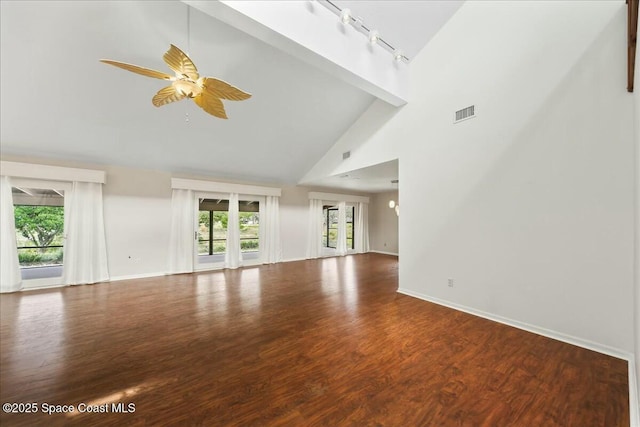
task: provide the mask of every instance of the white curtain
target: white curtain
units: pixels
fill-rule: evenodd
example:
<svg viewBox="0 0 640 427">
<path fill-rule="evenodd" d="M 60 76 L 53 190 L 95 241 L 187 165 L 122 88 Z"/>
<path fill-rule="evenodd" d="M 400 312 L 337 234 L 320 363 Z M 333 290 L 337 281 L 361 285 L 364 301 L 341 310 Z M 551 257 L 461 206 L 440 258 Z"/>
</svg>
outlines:
<svg viewBox="0 0 640 427">
<path fill-rule="evenodd" d="M 341 256 L 346 255 L 347 251 L 347 241 L 346 218 L 346 202 L 342 201 L 338 203 L 338 228 L 336 250 L 336 255 Z"/>
<path fill-rule="evenodd" d="M 21 282 L 21 275 L 18 258 L 15 225 L 15 221 L 10 178 L 3 175 L 0 179 L 0 293 L 19 291 L 18 290 L 22 289 Z"/>
<path fill-rule="evenodd" d="M 197 211 L 197 202 L 194 194 L 192 190 L 180 189 L 172 189 L 171 214 L 171 222 L 169 246 L 168 269 L 169 274 L 189 273 L 193 271 L 196 233 L 195 228 L 195 223 Z"/>
<path fill-rule="evenodd" d="M 273 196 L 266 196 L 264 203 L 260 203 L 260 213 L 259 217 L 260 227 L 260 237 L 259 244 L 262 263 L 269 264 L 280 262 L 282 259 L 280 236 L 279 205 L 279 197 Z"/>
<path fill-rule="evenodd" d="M 225 260 L 225 268 L 235 269 L 242 266 L 242 258 L 240 242 L 239 227 L 239 195 L 236 193 L 231 193 L 229 199 L 227 230 L 227 236 Z"/>
<path fill-rule="evenodd" d="M 87 284 L 109 280 L 103 211 L 102 183 L 73 182 L 72 190 L 64 198 L 64 223 L 65 235 L 62 283 L 66 285 Z"/>
<path fill-rule="evenodd" d="M 358 253 L 364 253 L 369 252 L 370 248 L 369 241 L 368 207 L 368 204 L 360 201 L 357 207 L 357 216 L 355 224 L 354 237 L 355 251 Z"/>
<path fill-rule="evenodd" d="M 316 199 L 310 199 L 309 217 L 308 238 L 307 259 L 320 257 L 322 253 L 323 213 L 323 205 L 322 200 Z"/>
</svg>

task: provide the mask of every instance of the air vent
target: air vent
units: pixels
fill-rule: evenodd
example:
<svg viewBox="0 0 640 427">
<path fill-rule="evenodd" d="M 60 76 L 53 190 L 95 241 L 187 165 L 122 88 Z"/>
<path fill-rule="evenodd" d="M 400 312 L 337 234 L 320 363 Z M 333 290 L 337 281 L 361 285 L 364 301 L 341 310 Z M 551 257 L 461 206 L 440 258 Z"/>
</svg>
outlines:
<svg viewBox="0 0 640 427">
<path fill-rule="evenodd" d="M 473 105 L 457 111 L 455 113 L 454 123 L 456 123 L 475 117 L 475 106 Z"/>
<path fill-rule="evenodd" d="M 350 151 L 349 151 L 342 153 L 342 159 L 344 160 L 349 158 L 350 156 Z"/>
</svg>

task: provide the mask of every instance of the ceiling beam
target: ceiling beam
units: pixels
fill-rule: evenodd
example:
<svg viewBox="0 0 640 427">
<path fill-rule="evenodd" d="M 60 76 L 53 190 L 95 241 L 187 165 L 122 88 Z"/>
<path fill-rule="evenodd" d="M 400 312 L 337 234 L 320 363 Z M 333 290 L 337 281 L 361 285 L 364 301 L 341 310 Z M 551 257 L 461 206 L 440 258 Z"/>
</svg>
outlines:
<svg viewBox="0 0 640 427">
<path fill-rule="evenodd" d="M 638 12 L 639 0 L 627 0 L 628 12 L 628 83 L 627 88 L 628 92 L 633 92 L 634 88 L 635 58 L 636 56 L 637 29 L 638 23 Z"/>
<path fill-rule="evenodd" d="M 409 66 L 402 61 L 394 61 L 393 56 L 380 46 L 370 45 L 362 34 L 351 25 L 343 25 L 331 10 L 317 2 L 309 1 L 236 1 L 222 0 L 218 1 L 182 0 L 185 4 L 236 28 L 342 80 L 396 107 L 404 105 L 408 102 L 409 85 Z"/>
</svg>

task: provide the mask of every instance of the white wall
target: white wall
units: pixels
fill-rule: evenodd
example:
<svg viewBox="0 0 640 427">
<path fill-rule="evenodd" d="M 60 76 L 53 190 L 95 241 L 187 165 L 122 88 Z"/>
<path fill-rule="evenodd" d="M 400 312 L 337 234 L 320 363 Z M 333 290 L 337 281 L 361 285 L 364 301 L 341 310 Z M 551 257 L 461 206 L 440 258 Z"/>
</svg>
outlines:
<svg viewBox="0 0 640 427">
<path fill-rule="evenodd" d="M 622 2 L 597 1 L 547 2 L 467 2 L 412 63 L 410 103 L 394 111 L 375 103 L 305 178 L 331 175 L 399 157 L 402 210 L 400 218 L 400 290 L 505 320 L 617 354 L 633 353 L 634 176 L 633 99 L 626 91 L 626 5 Z M 478 117 L 456 125 L 452 124 L 454 111 L 475 104 Z M 337 154 L 351 147 L 351 159 L 341 163 Z M 447 287 L 447 278 L 454 278 L 454 287 Z"/>
<path fill-rule="evenodd" d="M 423 105 L 423 116 L 434 118 L 427 138 L 409 138 L 417 149 L 412 156 L 400 156 L 400 180 L 405 201 L 399 235 L 404 243 L 425 209 L 430 214 L 423 230 L 424 242 L 402 247 L 403 256 L 401 285 L 411 291 L 567 335 L 609 349 L 632 352 L 633 188 L 632 100 L 625 89 L 625 5 L 609 2 L 550 2 L 507 2 L 503 4 L 468 4 L 437 45 L 423 53 L 425 80 L 415 86 L 417 92 L 438 102 Z M 453 50 L 476 65 L 457 63 L 444 79 L 430 62 L 449 55 Z M 448 123 L 454 110 L 473 103 L 478 105 L 478 118 L 456 125 Z M 480 21 L 485 29 L 472 43 L 460 39 L 455 32 L 473 32 Z M 424 128 L 420 122 L 411 127 L 418 135 Z M 454 278 L 455 287 L 447 288 L 447 278 Z M 466 74 L 467 69 L 474 69 L 473 77 Z"/>
<path fill-rule="evenodd" d="M 372 251 L 386 252 L 387 253 L 398 254 L 398 217 L 393 209 L 389 208 L 389 200 L 399 201 L 399 191 L 391 191 L 391 192 L 377 193 L 372 196 L 369 208 L 370 232 L 370 247 Z"/>
<path fill-rule="evenodd" d="M 160 275 L 165 274 L 167 267 L 171 206 L 171 173 L 166 172 L 113 166 L 87 164 L 75 162 L 4 155 L 1 160 L 24 162 L 39 165 L 50 165 L 102 170 L 106 171 L 106 183 L 103 189 L 105 228 L 109 272 L 112 279 L 119 279 Z M 308 192 L 319 189 L 296 186 L 283 187 L 280 202 L 282 248 L 284 261 L 304 259 L 306 255 L 308 234 L 308 213 L 309 205 Z M 179 177 L 217 181 L 212 177 L 190 176 Z M 334 192 L 343 193 L 339 190 Z"/>
<path fill-rule="evenodd" d="M 304 259 L 306 255 L 308 236 L 308 222 L 309 200 L 307 195 L 309 190 L 303 187 L 284 187 L 280 201 L 280 219 L 283 259 L 284 261 Z"/>
<path fill-rule="evenodd" d="M 105 222 L 110 274 L 114 278 L 149 275 L 165 274 L 167 267 L 167 250 L 169 238 L 171 196 L 170 173 L 135 169 L 107 167 L 107 182 L 104 189 L 105 205 Z M 303 187 L 283 187 L 280 202 L 283 261 L 302 259 L 306 256 L 308 213 L 308 189 Z M 213 177 L 190 176 L 190 178 L 216 181 Z M 129 183 L 135 183 L 132 188 L 127 187 Z"/>
<path fill-rule="evenodd" d="M 109 270 L 112 279 L 149 275 L 165 274 L 167 267 L 171 205 L 171 177 L 169 173 L 108 166 L 104 169 L 107 173 L 107 180 L 103 190 L 105 227 L 108 256 Z"/>
<path fill-rule="evenodd" d="M 165 274 L 167 262 L 167 251 L 169 238 L 171 190 L 171 174 L 163 172 L 49 159 L 2 155 L 2 160 L 23 162 L 38 165 L 49 165 L 99 170 L 106 171 L 106 182 L 103 188 L 103 201 L 108 264 L 110 277 L 114 279 Z"/>
<path fill-rule="evenodd" d="M 637 77 L 640 72 L 640 55 L 636 55 L 634 90 L 635 112 L 634 110 L 635 136 L 635 152 L 636 166 L 635 171 L 636 195 L 635 216 L 636 218 L 635 229 L 635 300 L 634 312 L 635 318 L 635 358 L 637 397 L 640 405 L 640 79 Z"/>
</svg>

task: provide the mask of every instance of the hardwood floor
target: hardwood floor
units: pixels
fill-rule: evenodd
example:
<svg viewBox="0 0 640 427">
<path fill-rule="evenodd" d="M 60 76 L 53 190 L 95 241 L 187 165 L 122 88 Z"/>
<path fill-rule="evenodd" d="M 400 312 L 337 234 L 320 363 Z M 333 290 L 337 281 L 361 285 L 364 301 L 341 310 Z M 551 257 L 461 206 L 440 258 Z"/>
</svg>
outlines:
<svg viewBox="0 0 640 427">
<path fill-rule="evenodd" d="M 86 426 L 122 425 L 301 426 L 629 426 L 627 362 L 396 293 L 398 276 L 397 258 L 375 253 L 341 258 L 295 262 L 251 268 L 182 275 L 1 295 L 0 402 L 38 403 L 36 414 L 1 413 L 1 426 L 71 425 Z M 73 413 L 45 415 L 46 405 L 75 405 Z M 108 413 L 79 412 L 80 404 Z M 118 407 L 136 412 L 115 413 Z"/>
</svg>

